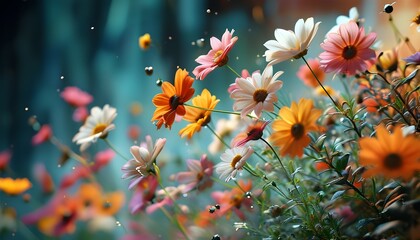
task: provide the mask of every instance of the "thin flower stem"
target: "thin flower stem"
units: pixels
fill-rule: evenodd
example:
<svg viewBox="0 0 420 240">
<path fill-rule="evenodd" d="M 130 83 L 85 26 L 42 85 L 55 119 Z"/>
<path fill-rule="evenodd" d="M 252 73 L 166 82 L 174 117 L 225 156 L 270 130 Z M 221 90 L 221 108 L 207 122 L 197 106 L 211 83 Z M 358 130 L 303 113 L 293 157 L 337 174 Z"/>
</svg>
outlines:
<svg viewBox="0 0 420 240">
<path fill-rule="evenodd" d="M 396 39 L 398 43 L 402 40 L 404 41 L 407 46 L 413 53 L 417 52 L 414 47 L 411 43 L 408 37 L 406 37 L 400 32 L 398 28 L 395 24 L 393 20 L 393 18 L 391 14 L 389 14 L 389 21 L 396 37 Z"/>
<path fill-rule="evenodd" d="M 230 147 L 223 139 L 223 138 L 220 137 L 210 125 L 207 125 L 207 128 L 221 141 L 227 148 L 231 148 Z"/>
<path fill-rule="evenodd" d="M 359 138 L 362 136 L 355 123 L 343 110 L 341 106 L 336 102 L 328 92 L 320 81 L 315 73 L 306 60 L 305 57 L 302 57 L 303 60 L 308 67 L 318 83 L 330 99 L 336 107 L 345 117 L 349 119 L 353 126 L 353 130 L 355 131 Z"/>
<path fill-rule="evenodd" d="M 189 240 L 190 239 L 187 234 L 185 229 L 184 228 L 179 222 L 178 220 L 174 219 L 171 215 L 164 207 L 160 207 L 160 208 L 166 217 L 179 228 L 182 233 L 186 239 L 187 240 Z"/>
<path fill-rule="evenodd" d="M 226 64 L 227 68 L 228 68 L 239 78 L 241 78 L 241 75 L 236 72 L 233 68 Z"/>
<path fill-rule="evenodd" d="M 341 108 L 335 101 L 329 93 L 325 88 L 318 78 L 318 77 L 310 66 L 305 58 L 305 57 L 302 56 L 302 58 L 305 63 L 310 70 L 312 74 L 315 78 L 316 80 L 323 90 L 327 95 L 336 107 L 341 110 Z"/>
<path fill-rule="evenodd" d="M 283 164 L 280 158 L 275 150 L 264 138 L 260 138 L 272 151 L 274 153 L 280 164 L 286 174 L 286 176 L 290 182 L 292 182 L 292 178 L 290 177 L 288 172 L 284 165 Z"/>
<path fill-rule="evenodd" d="M 127 161 L 131 160 L 125 156 L 115 148 L 113 144 L 106 138 L 103 139 L 106 144 L 116 153 L 125 160 Z"/>
<path fill-rule="evenodd" d="M 210 109 L 201 107 L 184 103 L 184 106 L 186 106 L 199 109 L 208 111 L 222 113 L 226 114 L 241 115 L 241 113 L 239 112 L 226 111 L 224 110 Z"/>
</svg>

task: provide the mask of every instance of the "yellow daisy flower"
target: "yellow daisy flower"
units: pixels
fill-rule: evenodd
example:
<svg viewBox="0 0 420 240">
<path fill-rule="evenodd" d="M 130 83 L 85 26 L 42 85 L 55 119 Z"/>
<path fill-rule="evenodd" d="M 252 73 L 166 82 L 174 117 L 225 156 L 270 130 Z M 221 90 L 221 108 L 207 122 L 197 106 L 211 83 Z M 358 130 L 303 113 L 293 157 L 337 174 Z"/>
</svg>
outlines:
<svg viewBox="0 0 420 240">
<path fill-rule="evenodd" d="M 217 97 L 213 95 L 206 89 L 203 89 L 202 94 L 195 97 L 192 100 L 193 105 L 205 109 L 200 109 L 192 107 L 186 106 L 186 113 L 184 119 L 192 124 L 188 124 L 185 128 L 181 129 L 179 133 L 182 138 L 186 136 L 191 139 L 194 133 L 201 131 L 201 127 L 206 126 L 210 122 L 211 118 L 211 110 L 214 109 L 217 104 L 220 100 L 215 98 Z M 210 110 L 203 110 L 208 109 Z"/>
<path fill-rule="evenodd" d="M 388 178 L 402 178 L 407 180 L 411 178 L 416 170 L 420 170 L 420 152 L 417 147 L 420 146 L 420 140 L 413 135 L 404 136 L 401 126 L 395 128 L 392 134 L 388 132 L 386 128 L 382 125 L 379 125 L 376 130 L 376 138 L 363 138 L 359 140 L 360 149 L 359 156 L 359 163 L 367 167 L 367 169 L 364 173 L 364 177 L 371 177 L 378 174 Z"/>
<path fill-rule="evenodd" d="M 30 181 L 26 178 L 20 179 L 4 178 L 0 178 L 0 190 L 10 195 L 18 195 L 24 192 L 30 188 L 31 188 L 32 185 Z"/>
<path fill-rule="evenodd" d="M 274 120 L 272 124 L 273 133 L 270 138 L 270 139 L 274 145 L 280 147 L 280 153 L 283 157 L 288 154 L 292 157 L 297 156 L 302 158 L 304 148 L 310 143 L 310 139 L 307 133 L 317 129 L 316 121 L 321 116 L 321 110 L 314 109 L 312 100 L 305 99 L 301 99 L 297 105 L 294 101 L 289 109 L 289 107 L 283 107 L 279 112 L 280 119 Z"/>
</svg>

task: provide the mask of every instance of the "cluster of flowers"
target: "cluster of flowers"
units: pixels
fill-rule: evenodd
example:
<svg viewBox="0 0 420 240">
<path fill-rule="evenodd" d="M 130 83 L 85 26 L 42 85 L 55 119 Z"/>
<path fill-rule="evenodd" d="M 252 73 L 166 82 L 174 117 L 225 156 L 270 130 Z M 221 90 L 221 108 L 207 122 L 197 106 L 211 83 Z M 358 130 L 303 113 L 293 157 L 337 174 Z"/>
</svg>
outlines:
<svg viewBox="0 0 420 240">
<path fill-rule="evenodd" d="M 353 238 L 380 239 L 397 237 L 418 238 L 420 192 L 418 174 L 420 169 L 419 80 L 420 53 L 407 38 L 400 35 L 397 47 L 386 51 L 374 46 L 376 36 L 375 32 L 366 33 L 356 8 L 351 8 L 349 16 L 339 17 L 321 45 L 323 51 L 315 60 L 305 58 L 321 23 L 311 18 L 297 20 L 294 30 L 275 29 L 275 39 L 265 42 L 267 66 L 260 72 L 243 70 L 239 75 L 229 64 L 229 53 L 239 41 L 233 30 L 226 30 L 221 39 L 214 37 L 210 38 L 211 50 L 195 60 L 199 65 L 193 71 L 195 79 L 184 69 L 177 69 L 173 84 L 166 81 L 160 84 L 162 92 L 154 96 L 152 102 L 156 108 L 151 119 L 158 129 L 171 127 L 184 119 L 188 124 L 179 131 L 179 136 L 190 140 L 204 128 L 214 133 L 214 141 L 207 147 L 211 155 L 220 155 L 220 161 L 211 161 L 208 154 L 202 154 L 200 160 L 191 159 L 185 160 L 189 171 L 173 173 L 168 180 L 161 173 L 163 166 L 158 159 L 168 139 L 160 138 L 154 142 L 149 135 L 144 142 L 129 149 L 132 156 L 121 168 L 122 178 L 130 180 L 129 189 L 134 191 L 128 206 L 132 214 L 146 218 L 160 209 L 176 228 L 166 230 L 181 239 L 223 239 L 241 237 L 272 239 L 330 239 Z M 89 162 L 87 157 L 76 154 L 53 137 L 51 129 L 45 124 L 33 139 L 34 145 L 49 140 L 59 147 L 67 158 L 73 158 L 80 162 L 80 169 L 63 178 L 60 189 L 51 202 L 39 210 L 23 218 L 26 224 L 37 223 L 42 232 L 55 236 L 74 231 L 73 222 L 78 219 L 94 219 L 115 214 L 123 204 L 124 198 L 120 193 L 102 194 L 94 174 L 110 161 L 104 156 Z M 116 109 L 106 104 L 103 108 L 93 107 L 89 116 L 84 108 L 93 100 L 89 95 L 75 88 L 70 88 L 62 93 L 62 97 L 76 108 L 74 119 L 85 122 L 73 139 L 83 152 L 100 138 L 112 147 L 107 137 L 114 128 L 113 121 L 117 115 Z M 283 86 L 282 71 L 274 71 L 275 64 L 291 59 L 302 59 L 304 64 L 297 75 L 306 85 L 317 89 L 319 102 L 304 98 L 286 105 L 277 95 Z M 227 90 L 233 102 L 232 112 L 215 109 L 220 100 L 206 88 L 195 96 L 194 81 L 207 79 L 210 73 L 226 65 L 237 77 Z M 323 83 L 329 72 L 342 79 L 346 94 L 340 94 Z M 8 183 L 1 178 L 0 189 L 11 194 L 18 194 L 28 188 L 30 184 L 18 190 L 20 183 Z M 151 239 L 155 237 L 140 230 L 141 226 L 133 225 L 133 234 L 126 235 L 124 239 Z M 211 202 L 197 208 L 199 212 L 187 203 L 206 195 L 211 188 Z M 92 183 L 80 185 L 78 193 L 68 197 L 62 191 L 82 179 Z M 140 47 L 146 49 L 152 46 L 150 34 L 139 38 Z M 214 112 L 230 114 L 230 119 L 219 119 L 214 129 L 212 122 Z M 406 46 L 412 53 L 401 60 L 399 49 Z M 393 8 L 389 4 L 383 11 L 391 16 Z M 180 184 L 164 187 L 169 180 Z M 48 177 L 39 177 L 45 183 Z"/>
</svg>

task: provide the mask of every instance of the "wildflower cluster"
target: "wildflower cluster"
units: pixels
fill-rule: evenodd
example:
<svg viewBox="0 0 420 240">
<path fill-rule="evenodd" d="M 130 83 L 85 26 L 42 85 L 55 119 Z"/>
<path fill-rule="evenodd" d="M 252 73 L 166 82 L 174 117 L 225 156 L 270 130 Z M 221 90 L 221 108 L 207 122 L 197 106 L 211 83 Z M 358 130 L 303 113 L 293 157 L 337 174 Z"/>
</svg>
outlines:
<svg viewBox="0 0 420 240">
<path fill-rule="evenodd" d="M 179 141 L 193 142 L 196 136 L 208 130 L 213 136 L 213 142 L 201 147 L 190 156 L 181 156 L 184 170 L 174 171 L 167 162 L 175 161 L 176 156 L 164 156 L 165 147 L 170 141 L 170 137 L 153 140 L 151 136 L 144 136 L 145 141 L 122 150 L 116 150 L 108 138 L 113 132 L 117 110 L 109 105 L 91 108 L 90 114 L 84 108 L 94 100 L 90 95 L 75 87 L 69 87 L 60 96 L 76 109 L 73 118 L 83 124 L 72 140 L 80 147 L 80 155 L 56 139 L 49 125 L 39 126 L 35 119 L 31 125 L 39 131 L 32 141 L 37 145 L 49 140 L 63 152 L 62 166 L 71 158 L 80 163 L 69 175 L 63 176 L 59 188 L 55 190 L 49 173 L 42 167 L 37 168 L 39 182 L 45 190 L 53 194 L 50 201 L 39 209 L 23 217 L 24 224 L 36 224 L 42 233 L 52 236 L 74 233 L 76 221 L 88 221 L 94 228 L 112 229 L 116 220 L 115 216 L 127 198 L 129 211 L 133 220 L 123 239 L 156 239 L 163 231 L 176 239 L 404 239 L 419 239 L 420 203 L 419 175 L 420 165 L 420 137 L 419 86 L 420 46 L 396 31 L 397 40 L 394 49 L 382 49 L 374 31 L 368 31 L 356 8 L 351 8 L 348 16 L 338 16 L 336 25 L 328 32 L 320 45 L 318 58 L 307 59 L 307 54 L 318 51 L 312 42 L 322 23 L 313 18 L 296 20 L 294 31 L 279 28 L 273 31 L 275 39 L 264 42 L 266 66 L 251 73 L 246 68 L 239 75 L 229 64 L 229 54 L 242 40 L 227 28 L 220 39 L 211 36 L 209 52 L 195 59 L 198 64 L 191 74 L 184 68 L 176 69 L 174 80 L 161 82 L 159 92 L 150 100 L 156 109 L 149 116 L 157 131 L 178 134 Z M 293 59 L 293 64 L 301 64 L 297 76 L 306 86 L 314 89 L 314 95 L 289 103 L 284 97 L 283 75 L 288 69 L 279 69 L 279 63 Z M 217 109 L 220 98 L 207 89 L 195 88 L 196 81 L 211 81 L 211 72 L 226 68 L 232 71 L 231 83 L 226 92 L 232 101 L 232 109 Z M 130 190 L 126 197 L 121 191 L 104 193 L 96 176 L 115 155 L 127 161 L 120 163 L 122 180 Z M 20 195 L 32 185 L 28 180 L 0 178 L 0 190 L 10 195 Z M 104 141 L 110 149 L 98 153 L 92 161 L 86 151 L 98 141 Z M 165 230 L 149 227 L 161 211 L 170 223 Z M 151 35 L 146 34 L 139 39 L 140 48 L 153 50 Z M 330 77 L 343 84 L 344 93 L 325 84 Z M 6 167 L 11 154 L 3 151 L 0 155 L 0 171 Z M 185 126 L 177 133 L 171 128 L 175 125 Z M 403 53 L 402 48 L 408 48 L 411 53 Z M 390 14 L 389 8 L 380 14 Z M 412 22 L 418 24 L 418 15 Z M 132 159 L 125 157 L 130 152 Z"/>
</svg>

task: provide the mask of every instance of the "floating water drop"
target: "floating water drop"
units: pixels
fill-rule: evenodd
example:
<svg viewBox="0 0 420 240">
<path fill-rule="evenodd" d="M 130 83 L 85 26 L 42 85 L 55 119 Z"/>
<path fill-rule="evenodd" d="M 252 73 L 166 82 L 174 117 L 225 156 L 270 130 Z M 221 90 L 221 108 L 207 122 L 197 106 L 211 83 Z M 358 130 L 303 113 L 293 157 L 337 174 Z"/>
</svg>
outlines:
<svg viewBox="0 0 420 240">
<path fill-rule="evenodd" d="M 218 12 L 213 13 L 216 15 L 218 15 Z"/>
<path fill-rule="evenodd" d="M 57 167 L 60 168 L 61 168 L 61 164 L 58 164 Z"/>
<path fill-rule="evenodd" d="M 156 85 L 160 87 L 163 83 L 163 80 L 159 78 L 156 80 Z"/>
<path fill-rule="evenodd" d="M 196 43 L 198 47 L 204 47 L 205 45 L 205 39 L 203 38 L 199 38 L 201 39 L 196 40 Z"/>
<path fill-rule="evenodd" d="M 24 110 L 27 111 L 30 109 L 27 107 L 25 107 Z"/>
<path fill-rule="evenodd" d="M 94 27 L 93 26 L 89 29 L 94 30 Z"/>
<path fill-rule="evenodd" d="M 239 60 L 239 57 L 237 55 L 236 60 Z"/>
<path fill-rule="evenodd" d="M 57 92 L 60 92 L 60 89 L 56 89 Z"/>
<path fill-rule="evenodd" d="M 147 67 L 145 67 L 145 71 L 146 75 L 151 76 L 153 73 L 153 67 L 151 66 Z"/>
<path fill-rule="evenodd" d="M 245 193 L 245 194 L 247 198 L 251 198 L 252 194 L 252 193 L 248 191 L 248 192 Z"/>
<path fill-rule="evenodd" d="M 64 78 L 64 76 L 61 76 L 60 79 L 63 80 Z"/>
<path fill-rule="evenodd" d="M 169 36 L 168 39 L 171 40 L 172 40 L 172 36 Z"/>
<path fill-rule="evenodd" d="M 193 41 L 192 43 L 191 41 L 191 45 L 193 45 L 193 46 L 197 44 Z"/>
<path fill-rule="evenodd" d="M 118 221 L 115 222 L 117 227 L 120 227 L 121 225 L 122 224 Z"/>
<path fill-rule="evenodd" d="M 209 9 L 206 10 L 207 13 L 211 13 L 211 10 Z"/>
<path fill-rule="evenodd" d="M 73 165 L 72 170 L 75 170 L 75 167 Z"/>
<path fill-rule="evenodd" d="M 181 196 L 186 197 L 188 197 L 188 195 L 189 194 L 185 193 Z"/>
<path fill-rule="evenodd" d="M 221 239 L 219 235 L 217 234 L 215 234 L 212 238 L 212 240 L 220 240 Z"/>
</svg>

